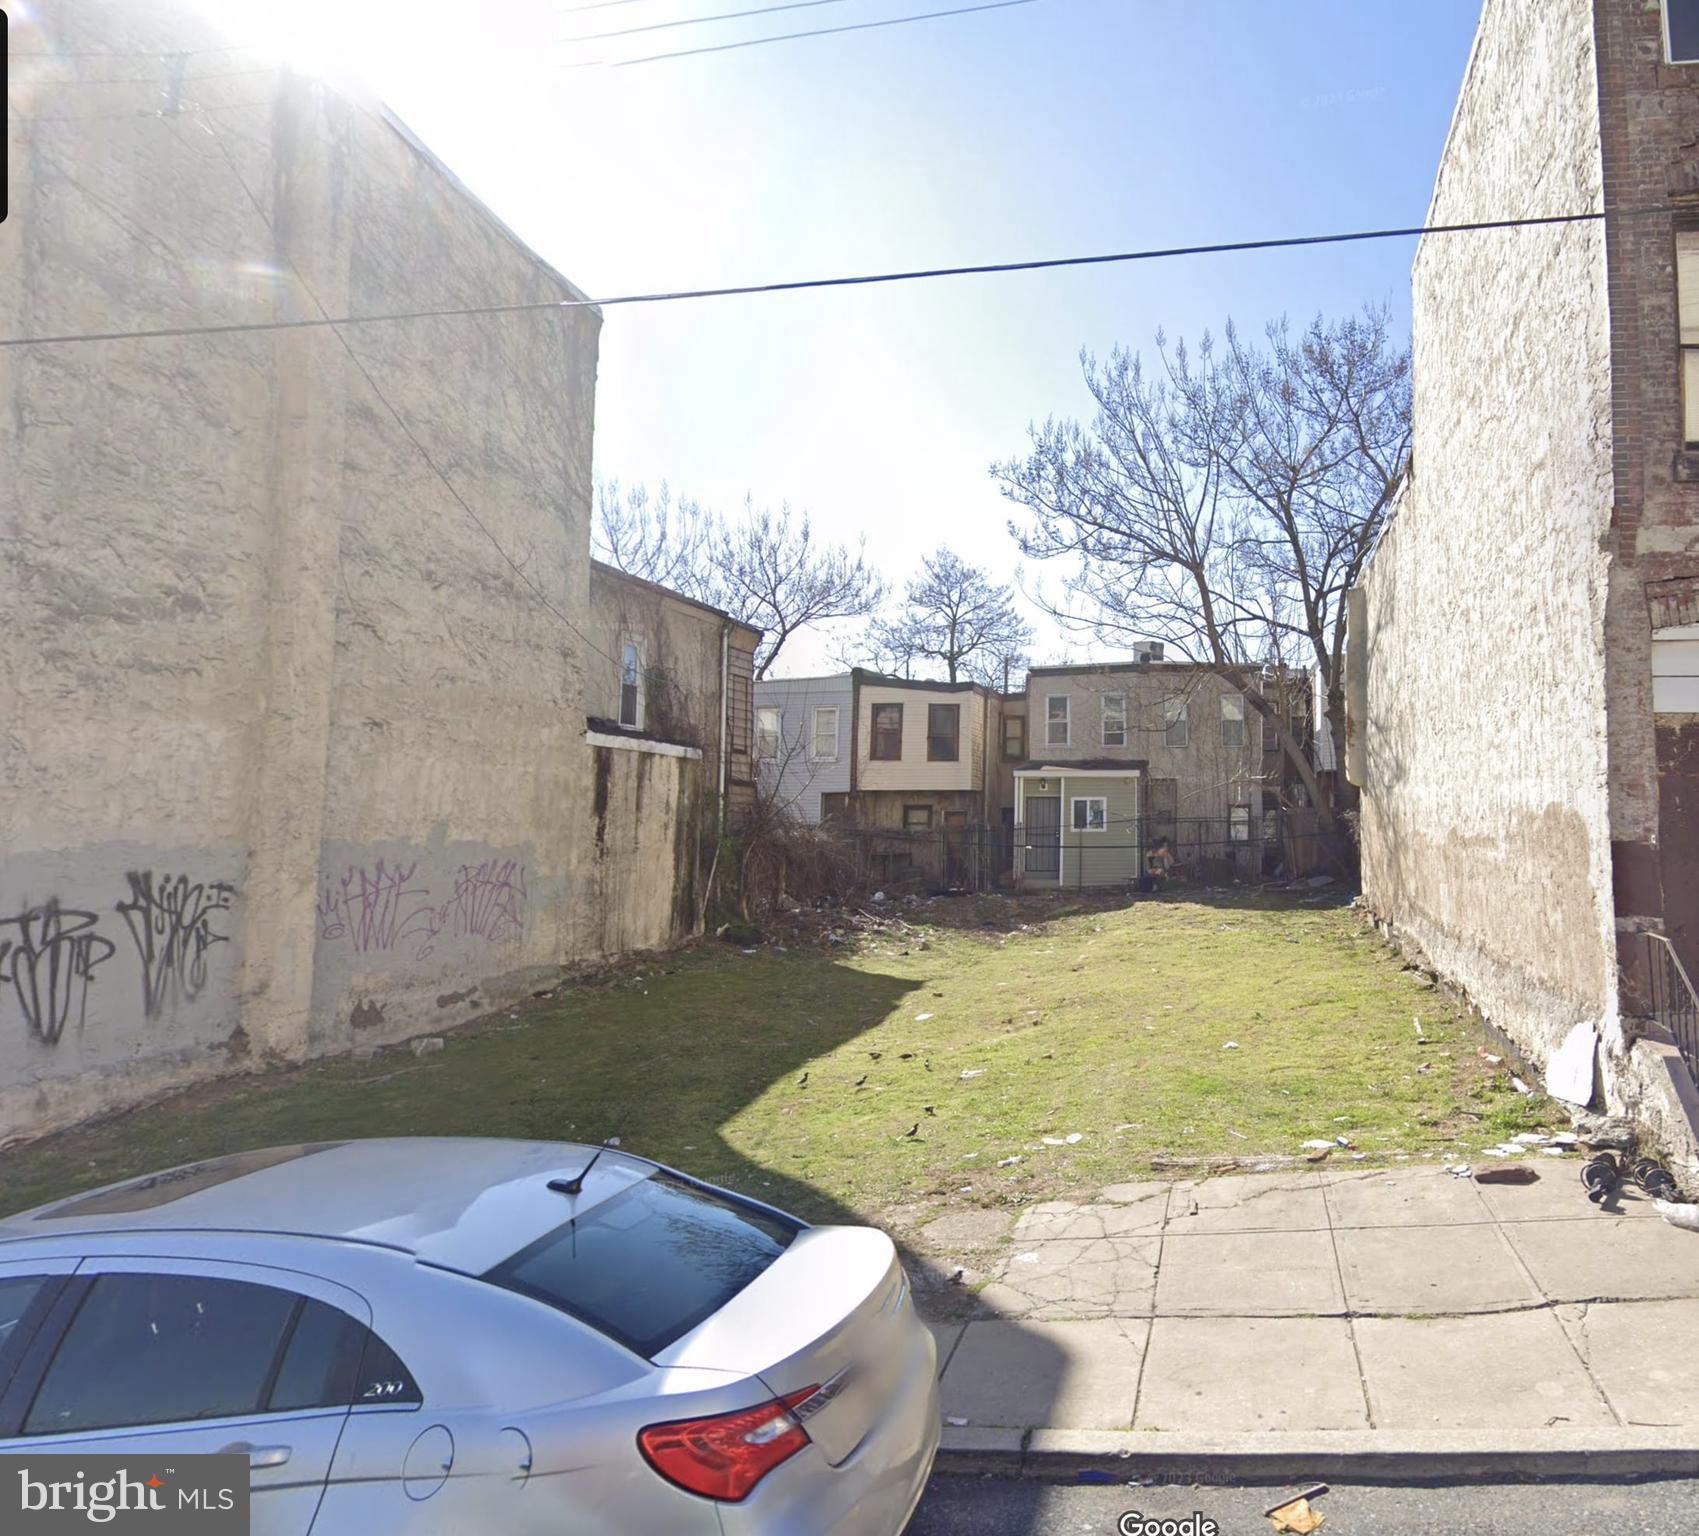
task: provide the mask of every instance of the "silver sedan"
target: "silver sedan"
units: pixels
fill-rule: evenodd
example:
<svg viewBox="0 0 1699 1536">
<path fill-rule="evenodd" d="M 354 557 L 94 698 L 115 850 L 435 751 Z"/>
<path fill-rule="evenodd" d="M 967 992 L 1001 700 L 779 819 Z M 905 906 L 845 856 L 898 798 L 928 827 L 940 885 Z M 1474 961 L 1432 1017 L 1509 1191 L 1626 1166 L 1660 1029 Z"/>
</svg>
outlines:
<svg viewBox="0 0 1699 1536">
<path fill-rule="evenodd" d="M 151 1175 L 0 1221 L 0 1453 L 138 1455 L 236 1451 L 248 1456 L 253 1536 L 493 1533 L 515 1536 L 895 1536 L 910 1520 L 940 1438 L 934 1349 L 889 1238 L 868 1227 L 811 1227 L 775 1209 L 614 1149 L 492 1140 L 394 1139 L 296 1146 L 236 1155 Z"/>
</svg>

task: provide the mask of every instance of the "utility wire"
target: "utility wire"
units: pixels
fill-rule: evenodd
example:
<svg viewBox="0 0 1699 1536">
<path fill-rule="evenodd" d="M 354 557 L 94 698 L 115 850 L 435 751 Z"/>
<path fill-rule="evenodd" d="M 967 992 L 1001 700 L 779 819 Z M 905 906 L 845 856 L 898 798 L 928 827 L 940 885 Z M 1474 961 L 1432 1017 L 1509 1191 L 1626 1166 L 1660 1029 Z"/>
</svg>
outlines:
<svg viewBox="0 0 1699 1536">
<path fill-rule="evenodd" d="M 983 3 L 906 16 L 791 33 L 649 55 L 619 61 L 610 67 L 622 68 L 679 58 L 716 53 L 812 37 L 843 34 L 1037 3 L 1037 0 L 983 0 Z"/>
<path fill-rule="evenodd" d="M 630 36 L 645 33 L 754 17 L 776 12 L 817 7 L 824 5 L 845 3 L 845 0 L 782 0 L 782 3 L 760 6 L 755 8 L 630 27 L 593 34 L 584 34 L 557 40 L 563 42 L 576 43 Z"/>
<path fill-rule="evenodd" d="M 592 299 L 562 299 L 435 308 L 365 315 L 1 338 L 0 348 L 274 332 L 351 325 L 607 307 L 866 286 L 949 278 L 1111 265 L 1209 255 L 1267 251 L 1426 236 L 1567 225 L 1671 213 L 1667 204 L 1624 209 L 1377 229 L 1354 232 L 1193 245 L 1009 262 L 987 263 L 706 288 L 647 292 Z"/>
</svg>

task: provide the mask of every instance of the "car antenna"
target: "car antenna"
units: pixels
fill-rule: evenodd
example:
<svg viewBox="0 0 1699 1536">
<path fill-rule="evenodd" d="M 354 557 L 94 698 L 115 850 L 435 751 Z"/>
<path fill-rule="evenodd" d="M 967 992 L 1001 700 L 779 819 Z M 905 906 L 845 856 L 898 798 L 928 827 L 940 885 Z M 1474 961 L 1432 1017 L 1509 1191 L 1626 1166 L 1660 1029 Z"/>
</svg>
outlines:
<svg viewBox="0 0 1699 1536">
<path fill-rule="evenodd" d="M 600 1145 L 590 1159 L 578 1173 L 569 1178 L 550 1180 L 548 1186 L 550 1190 L 569 1195 L 577 1195 L 582 1192 L 585 1179 L 606 1148 Z"/>
</svg>

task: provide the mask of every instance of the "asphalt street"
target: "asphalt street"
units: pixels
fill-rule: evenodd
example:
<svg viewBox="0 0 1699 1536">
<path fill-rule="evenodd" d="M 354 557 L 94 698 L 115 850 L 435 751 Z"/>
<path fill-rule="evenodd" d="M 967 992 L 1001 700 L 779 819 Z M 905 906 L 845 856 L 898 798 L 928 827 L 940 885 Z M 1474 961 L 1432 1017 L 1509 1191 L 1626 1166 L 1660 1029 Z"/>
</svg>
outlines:
<svg viewBox="0 0 1699 1536">
<path fill-rule="evenodd" d="M 1313 1506 L 1327 1517 L 1323 1536 L 1552 1536 L 1686 1536 L 1699 1527 L 1699 1482 L 1670 1480 L 1633 1483 L 1559 1483 L 1427 1488 L 1336 1486 Z M 1263 1514 L 1286 1491 L 1278 1488 L 1148 1488 L 1137 1486 L 1061 1486 L 1028 1481 L 941 1476 L 936 1477 L 907 1536 L 1124 1536 L 1192 1536 L 1193 1526 L 1165 1527 L 1162 1522 L 1199 1516 L 1217 1522 L 1217 1536 L 1272 1536 L 1273 1527 Z M 1123 1524 L 1123 1516 L 1136 1515 L 1155 1525 Z M 1208 1526 L 1197 1526 L 1198 1536 L 1208 1536 Z"/>
</svg>

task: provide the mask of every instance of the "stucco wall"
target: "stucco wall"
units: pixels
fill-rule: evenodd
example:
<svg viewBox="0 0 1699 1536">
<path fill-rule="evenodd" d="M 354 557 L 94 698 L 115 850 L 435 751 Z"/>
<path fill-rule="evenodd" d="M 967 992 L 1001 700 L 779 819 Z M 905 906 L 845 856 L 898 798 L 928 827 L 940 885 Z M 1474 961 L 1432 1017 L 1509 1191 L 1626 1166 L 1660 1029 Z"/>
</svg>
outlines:
<svg viewBox="0 0 1699 1536">
<path fill-rule="evenodd" d="M 0 1122 L 0 1136 L 62 1122 L 240 1062 L 293 1058 L 455 1022 L 616 943 L 592 898 L 598 888 L 582 662 L 597 313 L 583 309 L 321 328 L 44 344 L 0 354 L 0 613 L 0 719 L 6 723 L 0 797 Z M 57 0 L 13 44 L 63 53 L 13 70 L 12 214 L 0 228 L 0 333 L 43 337 L 553 300 L 574 294 L 378 110 L 241 55 L 192 53 L 223 41 L 191 12 L 105 0 Z"/>
<path fill-rule="evenodd" d="M 641 730 L 664 739 L 696 746 L 703 752 L 707 784 L 718 784 L 723 728 L 728 728 L 726 695 L 734 660 L 746 666 L 759 640 L 759 632 L 669 590 L 592 561 L 589 580 L 590 623 L 586 648 L 585 710 L 590 717 L 619 721 L 623 648 L 628 641 L 637 646 L 641 662 Z"/>
<path fill-rule="evenodd" d="M 1361 636 L 1367 678 L 1362 815 L 1363 882 L 1368 902 L 1540 1060 L 1574 1021 L 1609 1021 L 1615 1012 L 1604 674 L 1605 541 L 1611 516 L 1610 370 L 1603 231 L 1592 224 L 1426 237 L 1414 262 L 1414 472 L 1366 578 L 1366 630 Z M 1430 220 L 1452 222 L 1594 208 L 1600 204 L 1601 163 L 1591 6 L 1587 0 L 1488 0 L 1438 179 Z"/>
</svg>

